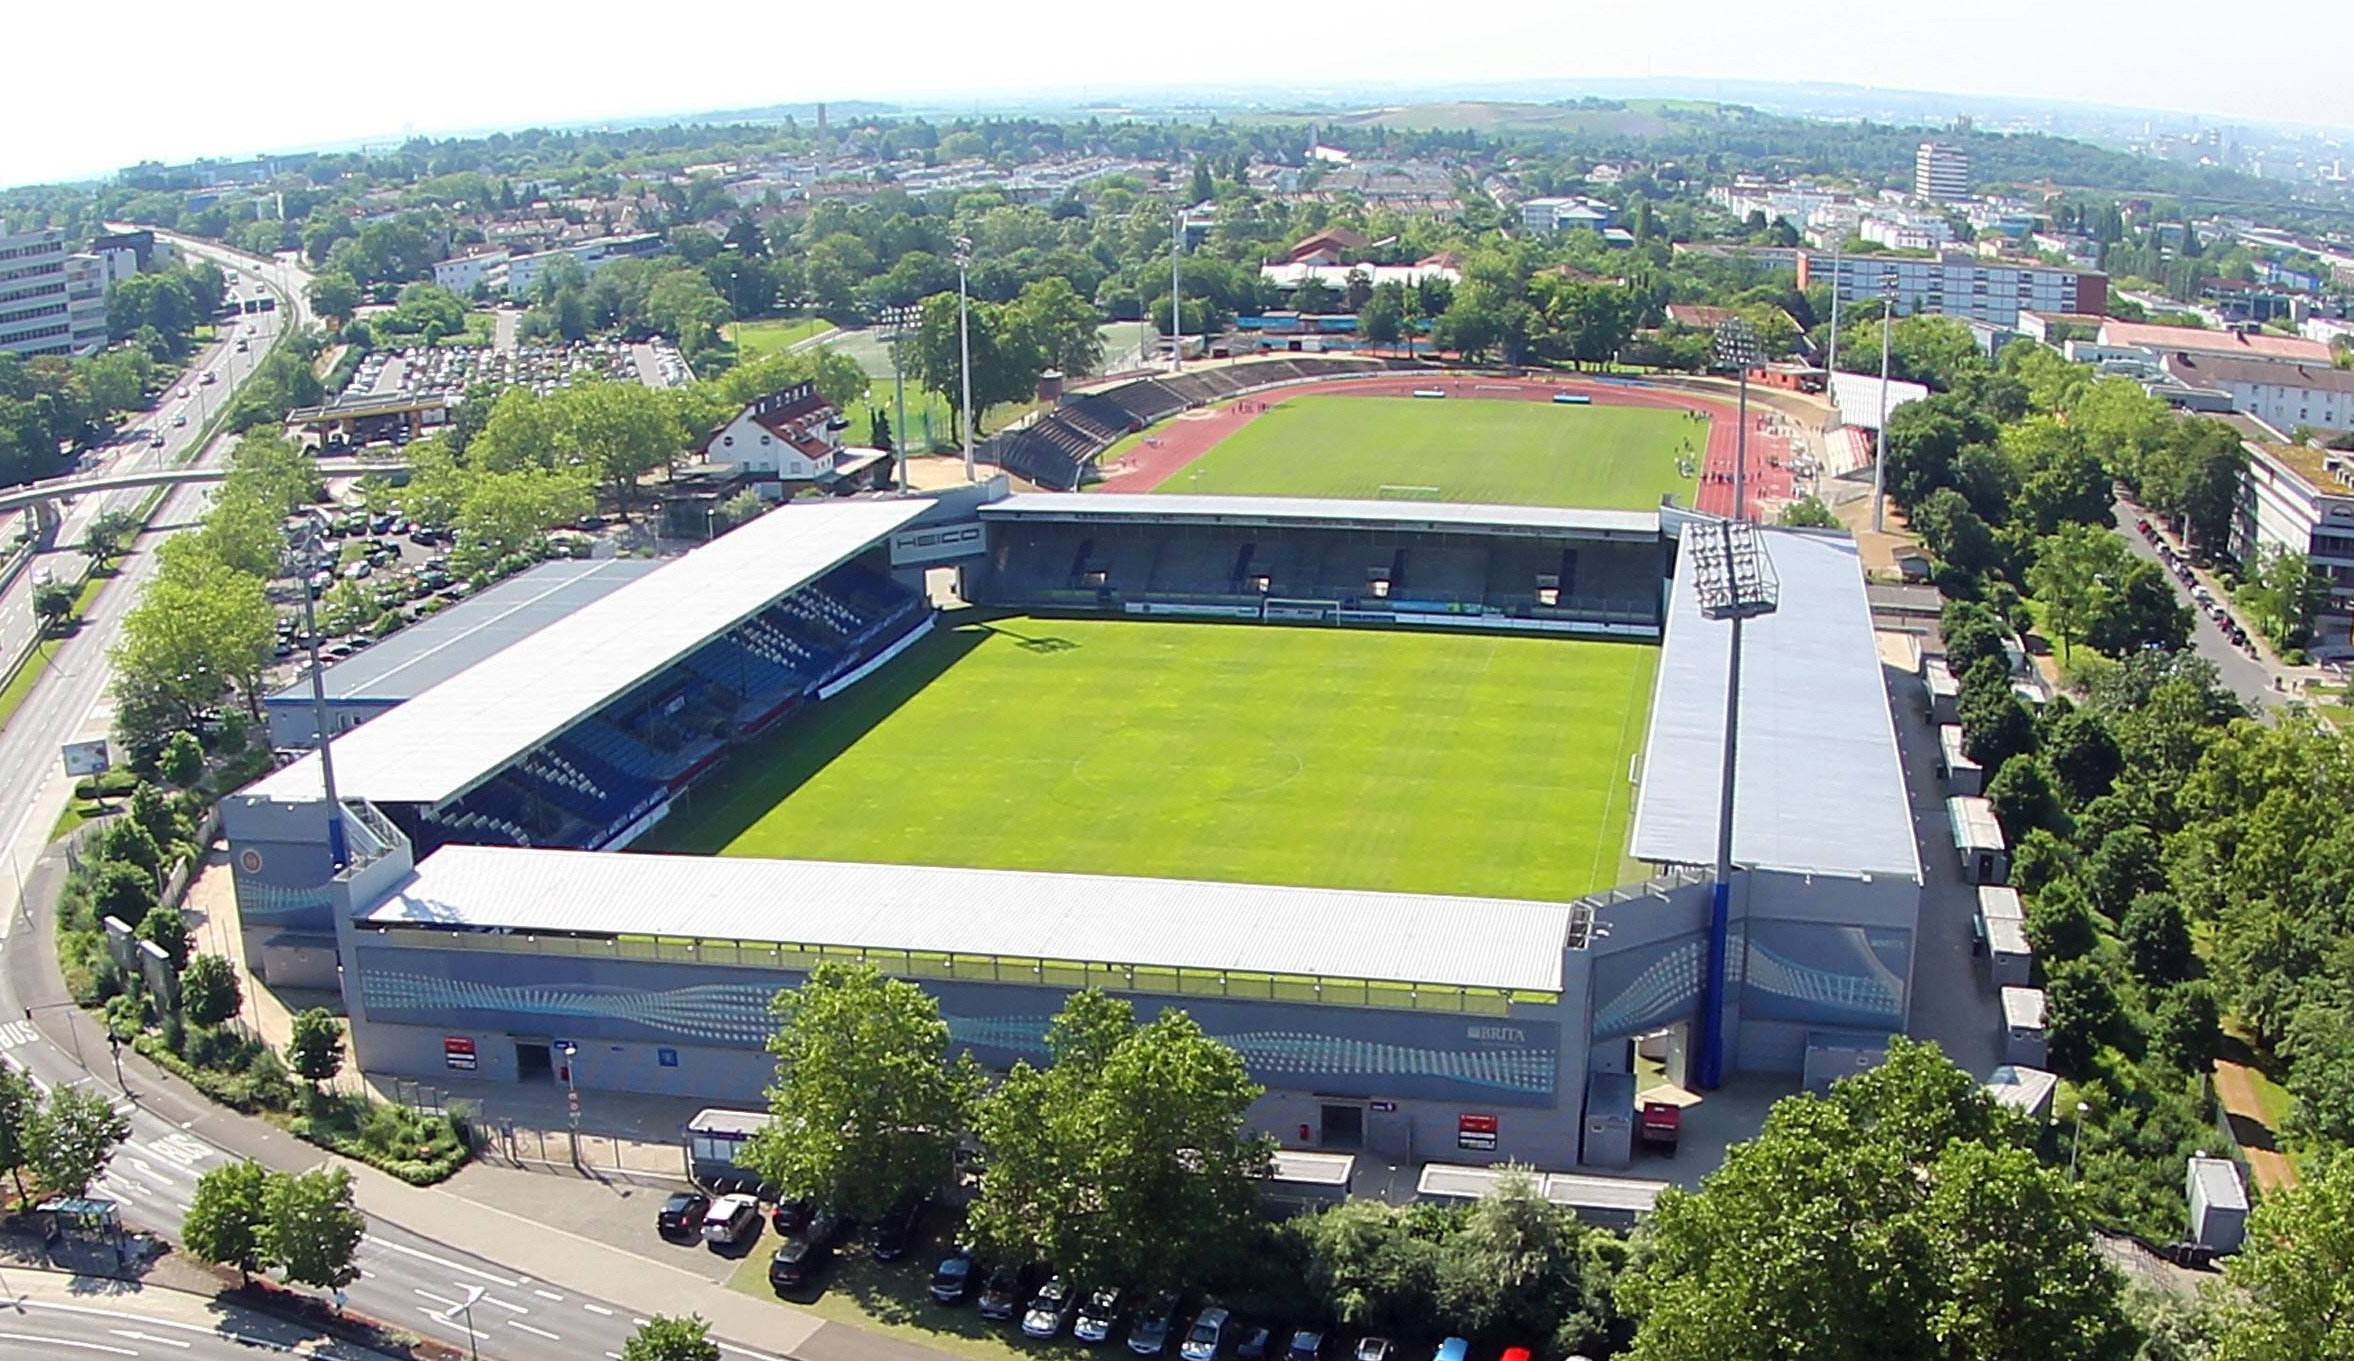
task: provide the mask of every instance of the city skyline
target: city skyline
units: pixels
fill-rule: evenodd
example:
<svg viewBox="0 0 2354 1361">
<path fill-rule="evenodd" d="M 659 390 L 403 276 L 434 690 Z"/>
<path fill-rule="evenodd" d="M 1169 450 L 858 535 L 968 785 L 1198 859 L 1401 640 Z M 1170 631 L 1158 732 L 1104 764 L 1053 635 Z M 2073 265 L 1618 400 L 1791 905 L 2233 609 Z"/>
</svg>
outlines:
<svg viewBox="0 0 2354 1361">
<path fill-rule="evenodd" d="M 1556 81 L 1567 98 L 1581 81 L 1835 83 L 1897 92 L 1950 93 L 1958 115 L 1974 100 L 2027 99 L 2257 124 L 2329 127 L 2346 117 L 2323 84 L 2214 81 L 2200 45 L 2180 42 L 2164 18 L 2190 9 L 2171 0 L 2137 8 L 2128 26 L 2116 14 L 2060 12 L 2004 0 L 1960 25 L 1937 13 L 1850 12 L 1802 24 L 1761 25 L 1756 13 L 1711 0 L 1685 6 L 1673 50 L 1659 47 L 1657 13 L 1507 1 L 1489 7 L 1487 28 L 1535 40 L 1488 44 L 1465 32 L 1453 47 L 1382 38 L 1427 30 L 1427 12 L 1384 0 L 1359 7 L 1341 30 L 1349 49 L 1315 41 L 1213 42 L 1214 59 L 1187 58 L 1192 39 L 1168 40 L 1157 18 L 1113 16 L 1069 0 L 1043 0 L 988 26 L 932 38 L 955 12 L 931 3 L 906 6 L 909 37 L 878 51 L 870 18 L 856 12 L 795 14 L 786 35 L 793 50 L 844 53 L 839 63 L 800 61 L 739 74 L 712 56 L 717 36 L 763 18 L 740 2 L 699 9 L 694 25 L 641 26 L 616 42 L 625 11 L 539 30 L 445 0 L 426 0 L 402 10 L 402 24 L 437 41 L 423 54 L 364 11 L 315 11 L 300 34 L 164 23 L 180 13 L 141 1 L 130 10 L 157 17 L 106 52 L 112 89 L 191 91 L 168 108 L 143 100 L 90 98 L 87 70 L 66 61 L 13 71 L 0 104 L 12 127 L 57 130 L 0 142 L 0 186 L 98 178 L 140 161 L 173 162 L 539 126 L 651 121 L 786 103 L 873 100 L 941 114 L 1208 91 L 1268 108 L 1347 105 L 1351 94 L 1439 92 L 1456 99 L 1481 88 Z M 2291 0 L 2287 25 L 2311 51 L 2354 50 L 2354 12 L 2316 0 Z M 64 12 L 39 9 L 11 20 L 22 50 L 73 50 Z M 1184 32 L 1263 29 L 1258 11 L 1220 4 L 1185 11 Z M 1143 58 L 1159 43 L 1175 55 L 1170 67 Z M 376 71 L 365 58 L 372 49 L 390 58 Z M 317 54 L 353 54 L 331 66 Z"/>
</svg>

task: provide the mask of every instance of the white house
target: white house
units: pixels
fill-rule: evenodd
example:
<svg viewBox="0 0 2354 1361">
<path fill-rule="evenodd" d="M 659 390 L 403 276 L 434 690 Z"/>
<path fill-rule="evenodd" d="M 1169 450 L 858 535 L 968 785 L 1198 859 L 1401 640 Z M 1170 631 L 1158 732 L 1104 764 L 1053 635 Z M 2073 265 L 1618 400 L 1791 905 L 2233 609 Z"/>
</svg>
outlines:
<svg viewBox="0 0 2354 1361">
<path fill-rule="evenodd" d="M 880 463 L 885 456 L 879 450 L 845 447 L 841 436 L 847 425 L 838 408 L 816 391 L 812 383 L 804 382 L 752 402 L 708 435 L 700 451 L 713 472 L 752 482 L 765 495 L 780 495 L 788 484 L 833 484 Z"/>
<path fill-rule="evenodd" d="M 2165 354 L 2160 363 L 2168 375 L 2189 386 L 2228 393 L 2231 410 L 2253 415 L 2275 429 L 2288 432 L 2302 425 L 2331 430 L 2354 429 L 2354 372 L 2325 364 L 2317 365 L 2177 351 Z"/>
<path fill-rule="evenodd" d="M 434 267 L 435 282 L 439 287 L 462 297 L 469 296 L 490 277 L 495 267 L 500 267 L 502 272 L 511 255 L 506 248 L 492 248 L 437 262 Z"/>
</svg>

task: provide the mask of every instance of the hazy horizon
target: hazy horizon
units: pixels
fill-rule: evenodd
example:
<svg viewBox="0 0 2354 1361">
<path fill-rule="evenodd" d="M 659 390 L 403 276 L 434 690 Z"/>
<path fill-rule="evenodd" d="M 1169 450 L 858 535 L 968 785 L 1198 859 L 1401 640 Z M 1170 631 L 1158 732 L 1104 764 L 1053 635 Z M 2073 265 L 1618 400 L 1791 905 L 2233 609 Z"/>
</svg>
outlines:
<svg viewBox="0 0 2354 1361">
<path fill-rule="evenodd" d="M 654 120 L 809 101 L 874 101 L 946 113 L 960 106 L 1055 105 L 1128 95 L 1164 100 L 1187 91 L 1262 92 L 1262 105 L 1299 107 L 1336 102 L 1343 91 L 1476 98 L 1480 87 L 1559 82 L 1567 98 L 1580 80 L 1823 83 L 1950 97 L 1958 114 L 1977 100 L 2029 100 L 2323 130 L 2351 120 L 2322 81 L 2220 80 L 2201 61 L 2211 49 L 2180 39 L 2198 12 L 2175 0 L 2093 15 L 1999 0 L 1958 21 L 1937 10 L 1891 14 L 1870 5 L 1825 6 L 1798 22 L 1717 0 L 1690 0 L 1667 18 L 1658 11 L 1498 0 L 1479 32 L 1433 26 L 1427 9 L 1380 0 L 1355 7 L 1346 24 L 1310 29 L 1259 24 L 1263 10 L 1215 3 L 1167 13 L 1115 13 L 1065 0 L 996 8 L 987 25 L 948 36 L 945 25 L 970 13 L 925 0 L 885 32 L 858 11 L 776 15 L 736 0 L 720 0 L 667 27 L 623 26 L 640 12 L 596 0 L 564 9 L 548 27 L 449 0 L 418 0 L 398 10 L 307 10 L 300 33 L 249 25 L 189 25 L 189 10 L 130 0 L 104 32 L 142 35 L 105 47 L 76 16 L 49 6 L 10 19 L 19 51 L 94 52 L 104 76 L 59 60 L 15 70 L 0 99 L 9 127 L 57 131 L 0 140 L 0 186 L 98 178 L 140 161 L 180 161 L 549 125 Z M 2305 52 L 2354 51 L 2354 5 L 2288 0 L 2272 31 L 2296 33 Z M 175 92 L 160 103 L 89 94 L 102 81 L 107 88 Z M 776 74 L 738 79 L 738 56 L 772 51 L 788 59 L 750 62 Z M 381 72 L 342 54 L 384 52 Z M 1660 49 L 1658 35 L 1671 26 L 1678 48 Z"/>
</svg>

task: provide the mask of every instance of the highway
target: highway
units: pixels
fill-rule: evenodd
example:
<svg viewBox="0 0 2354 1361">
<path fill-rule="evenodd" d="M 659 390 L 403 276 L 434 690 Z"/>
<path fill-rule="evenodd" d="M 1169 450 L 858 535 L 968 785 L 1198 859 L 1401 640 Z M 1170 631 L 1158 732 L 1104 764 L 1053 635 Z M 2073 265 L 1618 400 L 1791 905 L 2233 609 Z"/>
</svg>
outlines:
<svg viewBox="0 0 2354 1361">
<path fill-rule="evenodd" d="M 318 1338 L 311 1329 L 190 1293 L 139 1285 L 105 1290 L 60 1274 L 13 1269 L 4 1273 L 8 1288 L 0 1291 L 0 1355 L 103 1358 L 173 1357 L 185 1361 L 249 1361 L 258 1353 L 290 1354 L 327 1361 L 370 1361 L 384 1354 Z"/>
<path fill-rule="evenodd" d="M 0 1058 L 46 1089 L 78 1083 L 111 1096 L 133 1131 L 97 1190 L 119 1201 L 126 1224 L 175 1239 L 199 1175 L 234 1158 L 222 1145 L 257 1137 L 240 1118 L 207 1106 L 180 1108 L 168 1092 L 141 1098 L 116 1084 L 96 1025 L 60 1001 L 53 962 L 34 933 L 48 930 L 22 907 L 25 884 L 71 791 L 57 749 L 105 709 L 106 657 L 127 611 L 156 569 L 158 543 L 198 520 L 212 492 L 209 485 L 170 488 L 157 513 L 74 636 L 54 643 L 53 665 L 0 734 L 0 788 L 11 792 L 0 814 L 9 868 L 0 920 Z M 570 1361 L 617 1356 L 640 1320 L 614 1305 L 549 1287 L 512 1267 L 466 1255 L 381 1222 L 372 1224 L 358 1260 L 363 1275 L 347 1292 L 350 1307 L 402 1328 L 507 1361 Z M 14 1355 L 20 1342 L 75 1338 L 41 1355 L 199 1356 L 191 1335 L 125 1323 L 110 1306 L 107 1319 L 25 1300 L 22 1314 L 0 1314 L 0 1355 Z M 277 1165 L 301 1167 L 325 1161 L 320 1151 L 273 1131 L 268 1137 Z M 267 271 L 282 293 L 279 317 L 295 316 L 305 276 L 289 262 Z M 28 1017 L 28 1002 L 68 1011 L 47 1021 L 82 1039 L 57 1048 Z M 30 615 L 28 572 L 0 602 L 11 621 Z M 68 511 L 66 542 L 109 500 L 93 494 Z M 458 1321 L 441 1317 L 474 1286 L 488 1292 Z M 241 364 L 210 386 L 224 401 L 252 367 Z M 231 441 L 224 436 L 196 453 L 197 467 L 225 457 Z M 61 579 L 78 570 L 78 561 L 62 552 L 48 556 Z M 275 325 L 256 332 L 255 361 L 282 332 Z M 722 1343 L 730 1357 L 775 1361 L 771 1354 Z M 173 238 L 190 252 L 228 257 L 219 247 Z M 169 434 L 161 455 L 168 460 L 189 450 Z M 110 493 L 133 505 L 144 491 Z M 238 268 L 252 277 L 254 263 L 238 256 Z"/>
</svg>

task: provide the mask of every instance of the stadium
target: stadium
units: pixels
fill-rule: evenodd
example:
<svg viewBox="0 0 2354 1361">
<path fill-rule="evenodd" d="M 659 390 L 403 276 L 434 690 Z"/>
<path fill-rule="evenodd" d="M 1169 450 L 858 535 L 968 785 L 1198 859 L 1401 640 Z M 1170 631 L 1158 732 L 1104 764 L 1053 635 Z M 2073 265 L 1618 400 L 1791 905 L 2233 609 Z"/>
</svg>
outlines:
<svg viewBox="0 0 2354 1361">
<path fill-rule="evenodd" d="M 247 958 L 273 986 L 341 987 L 359 1065 L 376 1074 L 552 1082 L 561 1066 L 577 1084 L 744 1105 L 768 1083 L 769 998 L 824 960 L 861 960 L 932 990 L 957 1042 L 993 1069 L 1043 1055 L 1043 1030 L 1069 990 L 1090 985 L 1186 1012 L 1239 1052 L 1267 1091 L 1253 1118 L 1292 1146 L 1363 1149 L 1399 1159 L 1514 1158 L 1549 1167 L 1627 1164 L 1639 1039 L 1677 1081 L 1701 1016 L 1727 700 L 1727 629 L 1699 611 L 1686 511 L 1300 495 L 1015 491 L 1005 476 L 947 493 L 797 501 L 663 564 L 493 593 L 395 639 L 336 695 L 331 781 L 314 751 L 223 803 Z M 1764 530 L 1781 608 L 1746 626 L 1728 978 L 1716 1022 L 1732 1069 L 1826 1078 L 1866 1060 L 1906 1026 L 1921 872 L 1860 570 L 1844 537 Z M 1089 436 L 1088 461 L 1142 431 L 1147 463 L 1216 408 L 1214 393 Z M 1506 450 L 1470 448 L 1425 483 L 1469 485 Z"/>
</svg>

